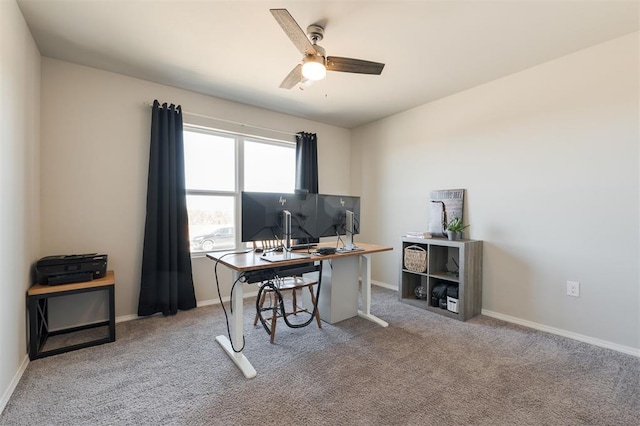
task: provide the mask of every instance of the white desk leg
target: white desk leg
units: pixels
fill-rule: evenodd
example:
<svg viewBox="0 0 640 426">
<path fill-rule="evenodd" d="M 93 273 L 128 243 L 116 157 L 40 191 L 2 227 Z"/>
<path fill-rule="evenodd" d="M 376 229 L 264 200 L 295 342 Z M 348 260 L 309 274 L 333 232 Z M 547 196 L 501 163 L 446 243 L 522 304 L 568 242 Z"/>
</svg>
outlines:
<svg viewBox="0 0 640 426">
<path fill-rule="evenodd" d="M 361 290 L 362 304 L 363 310 L 358 310 L 358 316 L 367 319 L 376 323 L 383 327 L 387 327 L 388 323 L 370 313 L 371 297 L 371 256 L 367 254 L 368 255 L 360 255 L 362 262 L 361 280 L 362 278 Z"/>
<path fill-rule="evenodd" d="M 231 335 L 233 342 L 233 347 L 227 336 L 223 335 L 216 336 L 216 340 L 227 354 L 242 372 L 246 378 L 252 378 L 256 376 L 256 371 L 242 352 L 235 352 L 232 348 L 240 349 L 243 344 L 243 288 L 242 283 L 237 282 L 231 302 L 233 310 L 231 317 Z M 238 273 L 234 271 L 233 276 L 234 283 L 238 277 Z"/>
</svg>

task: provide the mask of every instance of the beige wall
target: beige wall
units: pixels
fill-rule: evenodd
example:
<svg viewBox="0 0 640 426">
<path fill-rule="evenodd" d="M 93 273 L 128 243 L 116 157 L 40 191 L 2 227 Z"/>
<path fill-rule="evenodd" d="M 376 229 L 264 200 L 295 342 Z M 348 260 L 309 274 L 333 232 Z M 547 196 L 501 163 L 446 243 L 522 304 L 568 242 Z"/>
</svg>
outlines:
<svg viewBox="0 0 640 426">
<path fill-rule="evenodd" d="M 182 105 L 183 111 L 292 133 L 305 131 L 317 133 L 319 142 L 320 190 L 330 192 L 345 192 L 349 190 L 350 134 L 347 130 L 120 75 L 47 58 L 42 58 L 42 241 L 44 254 L 61 254 L 99 252 L 109 254 L 108 266 L 116 272 L 116 316 L 121 317 L 134 316 L 137 311 L 145 210 L 151 109 L 143 103 L 157 100 Z M 75 301 L 52 300 L 52 326 L 56 328 L 64 325 L 95 320 L 106 316 L 106 296 L 87 294 L 76 296 Z M 193 262 L 196 296 L 199 303 L 218 299 L 213 280 L 212 261 L 197 257 Z M 224 280 L 223 295 L 227 295 L 230 276 L 225 270 L 219 276 Z M 183 121 L 188 122 L 196 119 L 187 114 Z M 53 312 L 63 312 L 59 317 Z"/>
<path fill-rule="evenodd" d="M 523 320 L 603 343 L 609 342 L 621 350 L 640 354 L 639 233 L 639 45 L 638 32 L 358 128 L 353 132 L 353 165 L 362 169 L 359 191 L 363 198 L 363 240 L 399 247 L 399 237 L 406 231 L 426 230 L 428 194 L 434 189 L 466 188 L 465 222 L 470 223 L 469 237 L 484 240 L 483 309 L 487 312 Z M 377 258 L 373 273 L 376 280 L 396 285 L 400 252 Z M 566 297 L 566 280 L 581 282 L 580 298 Z"/>
<path fill-rule="evenodd" d="M 39 132 L 40 110 L 40 55 L 15 1 L 1 0 L 0 5 L 0 184 L 1 192 L 0 205 L 0 411 L 4 408 L 22 370 L 27 365 L 26 312 L 25 294 L 30 284 L 30 267 L 40 254 L 39 207 Z"/>
</svg>

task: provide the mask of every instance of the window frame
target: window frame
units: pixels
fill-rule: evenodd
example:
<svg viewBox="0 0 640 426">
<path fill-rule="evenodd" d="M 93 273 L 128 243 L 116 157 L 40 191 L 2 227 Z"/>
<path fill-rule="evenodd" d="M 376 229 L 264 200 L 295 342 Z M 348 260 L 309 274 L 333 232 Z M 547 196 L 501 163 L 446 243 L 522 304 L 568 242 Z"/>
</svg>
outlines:
<svg viewBox="0 0 640 426">
<path fill-rule="evenodd" d="M 241 219 L 241 194 L 244 189 L 245 184 L 244 180 L 245 170 L 245 142 L 260 143 L 273 146 L 290 148 L 295 150 L 296 146 L 295 140 L 290 141 L 228 131 L 197 125 L 183 123 L 183 134 L 186 132 L 199 133 L 207 135 L 231 138 L 234 140 L 234 157 L 235 165 L 234 190 L 211 190 L 193 189 L 185 188 L 185 196 L 191 195 L 232 197 L 234 200 L 234 216 L 235 226 L 234 247 L 230 250 L 242 249 L 241 232 L 242 234 Z M 205 257 L 207 253 L 221 251 L 225 251 L 230 249 L 220 249 L 218 250 L 190 252 L 191 258 L 196 258 Z"/>
</svg>

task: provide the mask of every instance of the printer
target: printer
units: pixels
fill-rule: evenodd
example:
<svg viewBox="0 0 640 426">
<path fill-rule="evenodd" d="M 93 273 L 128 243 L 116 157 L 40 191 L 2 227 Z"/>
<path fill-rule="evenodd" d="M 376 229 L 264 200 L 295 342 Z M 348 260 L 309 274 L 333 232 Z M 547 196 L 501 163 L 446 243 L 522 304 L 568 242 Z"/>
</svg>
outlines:
<svg viewBox="0 0 640 426">
<path fill-rule="evenodd" d="M 107 254 L 89 253 L 91 254 L 69 255 L 62 255 L 48 256 L 38 260 L 35 268 L 36 272 L 36 283 L 52 285 L 89 281 L 106 276 L 107 262 Z"/>
</svg>

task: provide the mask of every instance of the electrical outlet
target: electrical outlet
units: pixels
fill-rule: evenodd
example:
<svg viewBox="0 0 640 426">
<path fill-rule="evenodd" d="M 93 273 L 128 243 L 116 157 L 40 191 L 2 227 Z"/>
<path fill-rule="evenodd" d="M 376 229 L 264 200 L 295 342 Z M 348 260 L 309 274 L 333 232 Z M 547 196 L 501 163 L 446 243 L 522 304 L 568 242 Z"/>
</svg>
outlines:
<svg viewBox="0 0 640 426">
<path fill-rule="evenodd" d="M 575 297 L 579 297 L 580 295 L 580 284 L 579 282 L 571 281 L 567 281 L 567 295 L 570 296 Z"/>
</svg>

